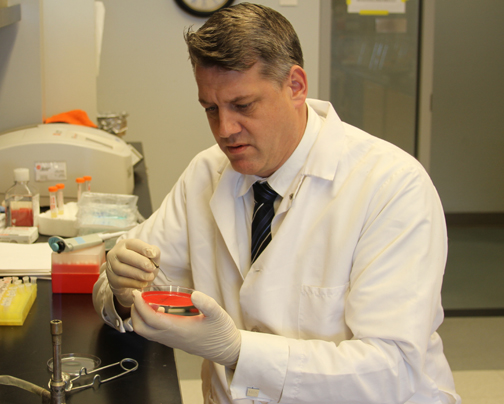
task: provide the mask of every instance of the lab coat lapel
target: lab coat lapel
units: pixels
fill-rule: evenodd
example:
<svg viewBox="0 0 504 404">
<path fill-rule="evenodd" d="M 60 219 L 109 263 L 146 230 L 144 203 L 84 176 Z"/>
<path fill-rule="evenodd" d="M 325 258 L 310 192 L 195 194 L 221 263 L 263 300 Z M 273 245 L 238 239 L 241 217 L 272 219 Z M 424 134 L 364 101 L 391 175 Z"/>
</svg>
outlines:
<svg viewBox="0 0 504 404">
<path fill-rule="evenodd" d="M 344 142 L 344 131 L 342 123 L 331 105 L 317 100 L 309 100 L 311 108 L 312 106 L 318 115 L 322 116 L 325 120 L 318 134 L 317 139 L 311 150 L 303 167 L 277 210 L 276 214 L 279 215 L 287 212 L 295 201 L 307 177 L 314 177 L 329 181 L 334 181 L 336 174 L 340 157 L 348 149 Z"/>
<path fill-rule="evenodd" d="M 223 169 L 221 178 L 215 189 L 214 193 L 210 201 L 210 206 L 214 219 L 226 246 L 229 252 L 232 257 L 237 269 L 239 270 L 239 251 L 237 241 L 235 234 L 236 230 L 236 208 L 235 203 L 236 185 L 240 174 L 231 169 L 229 165 Z"/>
<path fill-rule="evenodd" d="M 345 143 L 343 125 L 333 108 L 325 103 L 311 105 L 317 113 L 325 118 L 325 122 L 322 127 L 302 169 L 278 208 L 274 221 L 280 219 L 282 215 L 288 215 L 293 204 L 297 203 L 297 199 L 301 195 L 299 203 L 303 206 L 307 205 L 308 201 L 302 198 L 311 198 L 310 187 L 310 177 L 333 182 L 336 190 L 341 185 L 336 178 L 340 156 L 347 153 L 348 148 Z M 292 246 L 292 235 L 297 233 L 296 216 L 290 218 L 286 216 L 276 235 L 272 240 L 270 245 L 274 248 L 266 248 L 256 261 L 257 266 L 280 267 L 285 266 L 285 256 L 281 254 L 275 254 L 276 251 L 289 251 Z"/>
</svg>

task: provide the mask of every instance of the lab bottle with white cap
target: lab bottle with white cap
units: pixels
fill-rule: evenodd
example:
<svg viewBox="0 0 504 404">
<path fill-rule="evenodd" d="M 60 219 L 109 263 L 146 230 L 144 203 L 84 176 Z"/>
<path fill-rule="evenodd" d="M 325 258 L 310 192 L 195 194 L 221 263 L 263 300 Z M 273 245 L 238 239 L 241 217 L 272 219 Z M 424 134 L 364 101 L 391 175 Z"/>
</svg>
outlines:
<svg viewBox="0 0 504 404">
<path fill-rule="evenodd" d="M 5 197 L 6 217 L 6 223 L 7 227 L 27 227 L 38 226 L 38 219 L 40 212 L 40 197 L 38 189 L 29 183 L 29 168 L 18 168 L 14 170 L 14 185 L 6 191 Z"/>
</svg>

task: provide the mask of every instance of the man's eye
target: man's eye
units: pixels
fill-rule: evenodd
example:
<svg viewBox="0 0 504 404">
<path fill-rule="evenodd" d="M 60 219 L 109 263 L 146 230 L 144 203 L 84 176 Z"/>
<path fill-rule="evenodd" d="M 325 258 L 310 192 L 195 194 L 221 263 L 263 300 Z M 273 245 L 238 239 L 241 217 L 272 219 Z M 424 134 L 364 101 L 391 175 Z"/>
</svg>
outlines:
<svg viewBox="0 0 504 404">
<path fill-rule="evenodd" d="M 217 107 L 215 106 L 211 106 L 213 107 L 209 107 L 205 108 L 205 112 L 208 113 L 212 113 L 216 111 L 217 109 Z"/>
<path fill-rule="evenodd" d="M 236 109 L 243 111 L 248 109 L 251 105 L 251 103 L 247 103 L 249 104 L 238 104 L 236 105 Z"/>
</svg>

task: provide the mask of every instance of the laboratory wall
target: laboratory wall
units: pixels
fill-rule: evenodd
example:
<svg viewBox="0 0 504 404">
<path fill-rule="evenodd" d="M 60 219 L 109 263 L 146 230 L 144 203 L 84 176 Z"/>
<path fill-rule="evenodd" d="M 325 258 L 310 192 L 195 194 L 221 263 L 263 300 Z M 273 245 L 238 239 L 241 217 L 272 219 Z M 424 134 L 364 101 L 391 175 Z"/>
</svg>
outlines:
<svg viewBox="0 0 504 404">
<path fill-rule="evenodd" d="M 42 18 L 43 22 L 43 46 L 44 114 L 46 118 L 59 113 L 75 109 L 81 109 L 87 112 L 91 120 L 96 121 L 97 106 L 96 87 L 97 68 L 95 36 L 95 15 L 94 0 L 74 0 L 70 1 L 52 0 L 43 0 Z"/>
<path fill-rule="evenodd" d="M 103 0 L 105 7 L 105 20 L 99 76 L 97 82 L 97 99 L 99 112 L 128 112 L 128 130 L 125 141 L 142 141 L 147 166 L 153 209 L 157 208 L 194 155 L 215 143 L 202 109 L 198 102 L 197 90 L 183 37 L 184 29 L 192 25 L 195 30 L 206 20 L 190 16 L 179 8 L 173 0 L 151 0 L 144 2 L 133 0 Z M 309 79 L 309 97 L 318 97 L 320 25 L 320 0 L 298 0 L 296 6 L 283 6 L 281 0 L 263 0 L 255 2 L 272 7 L 281 12 L 291 21 L 299 35 L 304 51 L 305 65 Z"/>
<path fill-rule="evenodd" d="M 502 99 L 504 92 L 504 2 L 496 0 L 442 0 L 435 3 L 434 64 L 432 110 L 432 125 L 430 174 L 438 190 L 447 213 L 477 213 L 504 212 L 504 107 Z"/>
<path fill-rule="evenodd" d="M 43 114 L 42 74 L 42 53 L 41 34 L 42 24 L 40 16 L 41 10 L 40 0 L 21 0 L 15 4 L 21 4 L 21 21 L 4 27 L 0 28 L 0 133 L 22 126 L 41 123 Z"/>
<path fill-rule="evenodd" d="M 13 0 L 8 3 L 10 7 L 18 3 L 21 7 L 21 20 L 13 24 L 0 28 L 0 133 L 11 131 L 17 128 L 39 124 L 46 118 L 55 114 L 75 109 L 85 110 L 94 121 L 96 117 L 96 72 L 94 0 L 74 0 L 70 2 L 62 2 L 58 0 Z"/>
</svg>

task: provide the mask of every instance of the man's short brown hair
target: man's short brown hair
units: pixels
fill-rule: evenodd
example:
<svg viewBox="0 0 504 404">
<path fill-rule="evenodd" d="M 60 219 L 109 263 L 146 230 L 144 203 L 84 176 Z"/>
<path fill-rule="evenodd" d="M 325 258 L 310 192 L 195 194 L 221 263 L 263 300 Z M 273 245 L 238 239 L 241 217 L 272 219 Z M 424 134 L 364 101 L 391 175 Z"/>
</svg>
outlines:
<svg viewBox="0 0 504 404">
<path fill-rule="evenodd" d="M 246 71 L 259 61 L 263 63 L 262 76 L 280 84 L 284 82 L 292 66 L 297 65 L 303 67 L 303 56 L 298 36 L 290 23 L 282 14 L 268 7 L 247 3 L 242 3 L 223 9 L 213 14 L 202 27 L 195 32 L 190 27 L 184 34 L 193 68 L 197 65 L 203 67 L 218 67 L 225 70 L 238 71 Z"/>
</svg>

